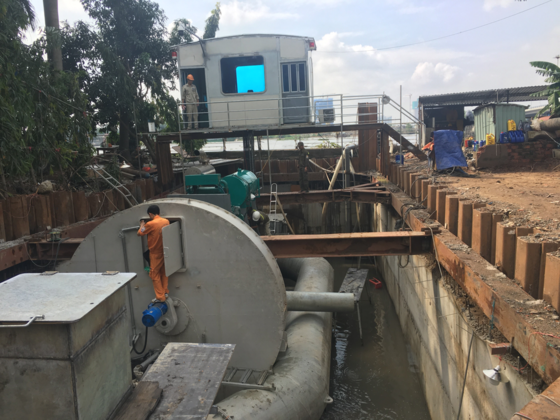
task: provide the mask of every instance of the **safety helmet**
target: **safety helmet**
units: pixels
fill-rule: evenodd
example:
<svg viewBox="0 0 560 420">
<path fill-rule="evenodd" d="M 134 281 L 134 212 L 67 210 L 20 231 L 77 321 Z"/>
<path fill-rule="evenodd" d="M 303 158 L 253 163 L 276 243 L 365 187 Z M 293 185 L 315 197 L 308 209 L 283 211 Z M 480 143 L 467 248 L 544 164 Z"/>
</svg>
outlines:
<svg viewBox="0 0 560 420">
<path fill-rule="evenodd" d="M 256 222 L 259 221 L 261 214 L 260 216 L 260 212 L 256 211 L 254 211 L 252 215 L 253 222 L 254 221 Z"/>
<path fill-rule="evenodd" d="M 187 76 L 187 80 L 191 80 L 194 81 L 194 77 L 190 74 Z"/>
</svg>

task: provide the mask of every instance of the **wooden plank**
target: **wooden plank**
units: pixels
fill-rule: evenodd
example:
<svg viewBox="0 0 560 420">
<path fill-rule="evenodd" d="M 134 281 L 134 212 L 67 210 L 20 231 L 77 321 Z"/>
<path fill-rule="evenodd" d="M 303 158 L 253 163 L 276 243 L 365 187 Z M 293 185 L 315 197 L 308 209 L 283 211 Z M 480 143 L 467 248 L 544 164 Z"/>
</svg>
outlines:
<svg viewBox="0 0 560 420">
<path fill-rule="evenodd" d="M 224 376 L 235 347 L 233 344 L 168 343 L 156 361 L 142 379 L 142 382 L 158 382 L 163 391 L 162 400 L 150 417 L 151 420 L 164 420 L 173 418 L 180 413 L 181 417 L 191 420 L 205 420 L 210 410 Z"/>
<path fill-rule="evenodd" d="M 34 206 L 35 218 L 37 226 L 37 232 L 42 232 L 51 228 L 53 224 L 52 219 L 50 200 L 50 196 L 44 195 L 38 195 L 34 201 Z"/>
<path fill-rule="evenodd" d="M 367 277 L 369 270 L 367 269 L 349 268 L 347 273 L 339 290 L 339 293 L 353 293 L 356 302 L 359 302 Z"/>
<path fill-rule="evenodd" d="M 12 220 L 9 200 L 3 200 L 2 203 L 3 216 L 4 222 L 4 226 L 5 240 L 8 241 L 15 239 L 13 233 Z"/>
<path fill-rule="evenodd" d="M 87 200 L 85 195 L 85 191 L 77 191 L 72 193 L 72 199 L 74 207 L 74 216 L 75 222 L 86 221 L 88 218 L 88 213 Z"/>
<path fill-rule="evenodd" d="M 146 420 L 155 409 L 161 398 L 162 394 L 162 390 L 157 382 L 140 381 L 134 390 L 117 412 L 113 420 Z"/>
<path fill-rule="evenodd" d="M 50 197 L 51 199 L 52 205 L 54 208 L 54 223 L 53 227 L 58 227 L 67 226 L 73 223 L 70 221 L 73 220 L 73 211 L 68 191 L 57 191 L 52 193 Z"/>
<path fill-rule="evenodd" d="M 29 235 L 30 233 L 28 215 L 29 214 L 27 198 L 24 196 L 9 197 L 10 213 L 11 211 L 12 223 L 13 235 L 14 239 Z"/>
<path fill-rule="evenodd" d="M 28 221 L 29 227 L 29 231 L 32 235 L 33 234 L 38 232 L 37 227 L 37 222 L 35 212 L 35 204 L 37 201 L 37 195 L 33 194 L 35 195 L 30 195 L 26 197 L 27 203 Z"/>
</svg>

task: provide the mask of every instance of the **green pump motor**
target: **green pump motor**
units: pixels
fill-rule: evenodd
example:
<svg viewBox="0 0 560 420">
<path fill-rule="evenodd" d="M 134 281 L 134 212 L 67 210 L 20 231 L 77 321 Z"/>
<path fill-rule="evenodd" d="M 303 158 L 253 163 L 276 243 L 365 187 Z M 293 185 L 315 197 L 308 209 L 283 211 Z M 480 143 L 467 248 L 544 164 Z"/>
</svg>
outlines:
<svg viewBox="0 0 560 420">
<path fill-rule="evenodd" d="M 185 182 L 187 195 L 199 195 L 201 200 L 205 201 L 203 195 L 224 194 L 229 194 L 231 202 L 231 212 L 243 220 L 245 220 L 246 208 L 255 206 L 254 199 L 260 196 L 260 184 L 259 180 L 254 173 L 238 168 L 237 172 L 222 178 L 217 174 L 185 175 Z"/>
<path fill-rule="evenodd" d="M 221 180 L 227 184 L 229 193 L 231 198 L 232 207 L 238 207 L 241 209 L 245 209 L 252 206 L 253 198 L 260 196 L 260 183 L 255 174 L 247 170 L 239 169 L 236 173 L 226 176 Z"/>
</svg>

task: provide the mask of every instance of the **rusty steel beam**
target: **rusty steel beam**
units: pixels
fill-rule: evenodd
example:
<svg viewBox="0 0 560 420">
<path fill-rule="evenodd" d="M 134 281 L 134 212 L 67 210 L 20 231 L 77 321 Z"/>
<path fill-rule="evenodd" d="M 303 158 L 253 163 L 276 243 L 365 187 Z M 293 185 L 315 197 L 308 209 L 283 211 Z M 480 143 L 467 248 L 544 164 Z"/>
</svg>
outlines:
<svg viewBox="0 0 560 420">
<path fill-rule="evenodd" d="M 429 252 L 432 246 L 430 236 L 420 232 L 376 232 L 372 233 L 355 233 L 312 235 L 289 235 L 265 236 L 261 237 L 276 258 L 335 257 L 397 255 L 413 255 Z"/>
<path fill-rule="evenodd" d="M 545 420 L 560 419 L 560 379 L 558 379 L 540 394 L 536 396 L 524 407 L 511 417 L 511 420 L 523 420 L 527 419 L 538 420 Z"/>
<path fill-rule="evenodd" d="M 32 245 L 32 249 L 28 249 L 27 242 L 19 239 L 8 243 L 4 243 L 4 248 L 0 249 L 0 271 L 4 270 L 31 259 L 41 259 L 30 256 L 30 252 L 34 252 L 38 249 L 38 245 Z M 82 222 L 71 225 L 61 229 L 61 238 L 82 238 L 86 236 L 98 225 L 106 219 L 106 217 L 102 217 L 86 222 Z M 37 242 L 41 242 L 45 235 L 45 231 L 32 236 L 31 241 Z M 73 247 L 72 242 L 64 245 L 64 249 Z M 54 259 L 54 257 L 44 259 Z M 34 255 L 37 256 L 36 252 Z"/>
<path fill-rule="evenodd" d="M 555 328 L 541 323 L 538 330 L 514 307 L 507 301 L 521 301 L 535 300 L 517 285 L 513 280 L 500 278 L 500 272 L 476 253 L 468 253 L 462 250 L 466 247 L 457 237 L 441 227 L 441 233 L 434 236 L 434 243 L 439 263 L 463 289 L 488 318 L 493 318 L 494 324 L 519 353 L 542 378 L 548 385 L 560 378 L 560 353 L 555 346 L 549 345 L 553 339 L 542 334 L 556 335 Z M 406 211 L 406 223 L 415 231 L 424 231 L 427 227 L 424 221 L 428 219 L 428 212 L 421 210 L 414 210 L 407 212 L 407 203 L 413 203 L 412 199 L 402 192 L 392 193 L 392 204 L 395 210 L 402 216 Z M 491 286 L 488 281 L 493 281 Z"/>
<path fill-rule="evenodd" d="M 335 202 L 340 202 L 347 201 L 361 203 L 382 203 L 389 204 L 391 201 L 391 193 L 382 187 L 369 187 L 367 188 L 359 188 L 335 190 L 313 190 L 309 192 L 294 192 L 278 193 L 278 197 L 283 205 L 292 204 Z M 262 194 L 256 200 L 258 205 L 266 205 L 270 203 L 270 194 Z"/>
<path fill-rule="evenodd" d="M 29 258 L 32 260 L 66 260 L 71 259 L 75 251 L 84 239 L 85 238 L 68 238 L 57 242 L 42 240 L 36 240 L 27 242 L 27 247 L 29 254 Z"/>
<path fill-rule="evenodd" d="M 272 173 L 272 182 L 276 183 L 299 182 L 299 174 L 296 172 L 292 173 Z M 325 172 L 308 172 L 308 181 L 321 181 L 326 180 Z M 268 174 L 264 178 L 265 184 L 269 183 Z"/>
<path fill-rule="evenodd" d="M 0 270 L 4 270 L 9 268 L 13 266 L 26 261 L 29 259 L 26 246 L 24 242 L 20 240 L 21 241 L 13 241 L 14 245 L 4 248 L 0 250 Z"/>
</svg>

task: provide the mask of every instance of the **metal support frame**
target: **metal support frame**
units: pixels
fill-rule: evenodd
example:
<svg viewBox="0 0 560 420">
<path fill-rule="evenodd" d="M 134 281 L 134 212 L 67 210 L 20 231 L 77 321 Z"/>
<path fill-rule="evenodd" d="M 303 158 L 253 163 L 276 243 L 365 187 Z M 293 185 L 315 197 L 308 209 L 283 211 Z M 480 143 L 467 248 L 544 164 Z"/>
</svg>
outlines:
<svg viewBox="0 0 560 420">
<path fill-rule="evenodd" d="M 293 204 L 300 204 L 336 202 L 374 203 L 382 203 L 389 204 L 391 201 L 391 193 L 383 187 L 372 187 L 368 188 L 356 188 L 336 190 L 315 190 L 308 192 L 294 192 L 278 193 L 277 197 L 284 205 Z M 270 203 L 270 194 L 261 194 L 261 197 L 256 199 L 258 205 L 265 205 Z"/>
<path fill-rule="evenodd" d="M 415 255 L 430 252 L 432 245 L 431 237 L 424 232 L 382 232 L 315 235 L 285 235 L 261 237 L 270 249 L 273 255 L 277 258 L 335 257 L 397 255 Z"/>
<path fill-rule="evenodd" d="M 126 289 L 127 287 L 128 303 L 130 307 L 131 317 L 130 315 L 132 335 L 131 345 L 134 345 L 138 337 L 135 321 L 134 312 L 134 308 L 131 289 L 130 282 L 127 282 Z M 129 265 L 128 256 L 125 232 L 136 231 L 139 229 L 139 226 L 130 227 L 121 229 L 118 235 L 121 239 L 125 269 L 125 272 L 130 272 Z"/>
</svg>

